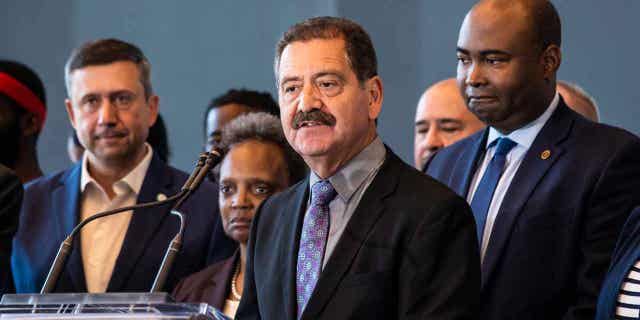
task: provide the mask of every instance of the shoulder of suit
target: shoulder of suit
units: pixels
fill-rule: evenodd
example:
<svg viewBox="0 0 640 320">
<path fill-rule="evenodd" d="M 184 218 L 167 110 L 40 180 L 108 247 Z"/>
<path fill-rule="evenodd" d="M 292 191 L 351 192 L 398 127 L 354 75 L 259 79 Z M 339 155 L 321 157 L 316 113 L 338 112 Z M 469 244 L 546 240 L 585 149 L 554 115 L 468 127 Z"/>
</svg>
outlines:
<svg viewBox="0 0 640 320">
<path fill-rule="evenodd" d="M 458 196 L 452 190 L 431 176 L 405 164 L 399 177 L 400 181 L 398 185 L 399 189 L 397 193 L 401 196 L 415 197 L 416 193 L 420 195 L 419 199 L 423 199 L 426 202 L 432 202 L 441 199 L 445 199 Z"/>
<path fill-rule="evenodd" d="M 483 138 L 485 131 L 485 129 L 482 129 L 472 135 L 444 148 L 437 151 L 434 156 L 430 159 L 425 168 L 425 173 L 441 179 L 443 174 L 444 174 L 450 169 L 452 169 L 452 164 L 456 161 L 464 154 L 473 154 L 475 157 L 475 153 L 469 153 L 464 151 L 475 147 L 478 140 Z"/>
<path fill-rule="evenodd" d="M 460 140 L 448 146 L 437 151 L 437 152 L 434 156 L 433 162 L 434 161 L 440 158 L 446 157 L 455 156 L 459 155 L 461 151 L 470 148 L 474 145 L 474 142 L 481 138 L 485 131 L 486 130 L 482 129 L 475 133 L 470 136 Z"/>
<path fill-rule="evenodd" d="M 622 128 L 600 123 L 593 122 L 582 117 L 576 117 L 573 135 L 576 139 L 580 139 L 595 143 L 601 143 L 604 145 L 612 147 L 621 144 L 632 143 L 636 143 L 640 144 L 640 138 L 632 133 Z"/>
<path fill-rule="evenodd" d="M 45 175 L 29 182 L 24 185 L 25 191 L 26 193 L 33 192 L 41 192 L 47 189 L 51 189 L 63 184 L 68 177 L 77 169 L 76 165 L 69 168 L 51 173 Z"/>
</svg>

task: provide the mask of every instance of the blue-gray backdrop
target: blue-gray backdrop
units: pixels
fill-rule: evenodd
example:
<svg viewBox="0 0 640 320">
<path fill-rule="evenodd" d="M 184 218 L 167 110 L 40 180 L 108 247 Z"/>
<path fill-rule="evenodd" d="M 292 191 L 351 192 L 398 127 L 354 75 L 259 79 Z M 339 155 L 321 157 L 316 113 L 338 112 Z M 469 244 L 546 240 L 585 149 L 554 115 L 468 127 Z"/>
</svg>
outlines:
<svg viewBox="0 0 640 320">
<path fill-rule="evenodd" d="M 361 23 L 373 38 L 379 57 L 380 71 L 385 87 L 385 100 L 379 125 L 381 136 L 405 160 L 411 163 L 415 106 L 422 91 L 433 82 L 455 75 L 455 47 L 459 26 L 465 13 L 475 1 L 467 0 L 285 0 L 277 1 L 255 0 L 177 1 L 141 0 L 137 1 L 119 0 L 102 1 L 94 0 L 59 1 L 39 0 L 13 0 L 4 2 L 0 15 L 0 57 L 19 60 L 33 67 L 42 77 L 46 85 L 49 116 L 38 147 L 42 167 L 47 173 L 69 166 L 65 148 L 65 138 L 70 129 L 63 103 L 66 96 L 63 79 L 63 66 L 71 49 L 88 40 L 107 37 L 116 37 L 138 44 L 148 56 L 153 66 L 152 82 L 161 99 L 161 111 L 167 122 L 173 155 L 171 163 L 189 171 L 202 148 L 202 111 L 211 98 L 232 87 L 245 87 L 275 93 L 272 66 L 273 48 L 280 35 L 289 25 L 311 16 L 332 15 L 349 17 Z M 563 22 L 563 61 L 558 78 L 578 82 L 599 101 L 603 122 L 640 134 L 640 110 L 635 106 L 640 96 L 635 80 L 638 70 L 636 54 L 640 49 L 638 42 L 640 0 L 555 0 Z"/>
</svg>

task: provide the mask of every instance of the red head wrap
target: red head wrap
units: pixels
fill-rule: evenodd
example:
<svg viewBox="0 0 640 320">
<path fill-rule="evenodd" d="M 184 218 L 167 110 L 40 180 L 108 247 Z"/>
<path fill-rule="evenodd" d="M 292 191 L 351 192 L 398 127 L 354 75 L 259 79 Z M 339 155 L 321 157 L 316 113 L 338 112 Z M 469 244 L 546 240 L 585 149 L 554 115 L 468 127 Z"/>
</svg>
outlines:
<svg viewBox="0 0 640 320">
<path fill-rule="evenodd" d="M 29 112 L 37 115 L 39 122 L 39 126 L 42 131 L 46 117 L 46 108 L 44 104 L 30 89 L 8 74 L 0 71 L 0 93 L 4 94 L 12 99 L 16 102 L 23 108 Z"/>
</svg>

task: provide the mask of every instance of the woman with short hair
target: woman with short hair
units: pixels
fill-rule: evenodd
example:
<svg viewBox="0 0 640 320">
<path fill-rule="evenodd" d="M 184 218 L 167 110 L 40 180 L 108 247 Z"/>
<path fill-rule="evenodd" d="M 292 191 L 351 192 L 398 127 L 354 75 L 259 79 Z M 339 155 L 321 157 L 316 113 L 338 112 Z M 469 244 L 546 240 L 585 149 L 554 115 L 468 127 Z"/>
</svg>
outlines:
<svg viewBox="0 0 640 320">
<path fill-rule="evenodd" d="M 214 264 L 182 280 L 175 289 L 173 294 L 177 302 L 204 302 L 223 311 L 227 316 L 234 317 L 237 308 L 242 295 L 247 245 L 251 223 L 258 207 L 267 197 L 303 179 L 307 175 L 306 166 L 300 157 L 295 153 L 286 140 L 279 120 L 274 116 L 264 113 L 250 113 L 236 118 L 223 128 L 221 148 L 225 151 L 224 158 L 214 172 L 219 185 L 219 204 L 223 227 L 227 236 L 239 243 L 239 249 L 232 257 Z"/>
</svg>

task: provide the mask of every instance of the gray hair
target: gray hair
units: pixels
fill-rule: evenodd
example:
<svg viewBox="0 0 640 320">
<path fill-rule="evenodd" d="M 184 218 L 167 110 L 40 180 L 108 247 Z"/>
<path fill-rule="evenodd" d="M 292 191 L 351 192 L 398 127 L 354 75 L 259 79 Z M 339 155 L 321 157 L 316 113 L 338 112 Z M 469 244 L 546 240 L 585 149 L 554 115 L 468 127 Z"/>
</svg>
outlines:
<svg viewBox="0 0 640 320">
<path fill-rule="evenodd" d="M 223 127 L 222 134 L 222 140 L 218 147 L 223 150 L 225 154 L 236 145 L 249 140 L 255 140 L 267 143 L 271 143 L 279 147 L 283 154 L 286 162 L 289 175 L 288 180 L 291 185 L 305 178 L 307 174 L 307 169 L 306 165 L 302 159 L 292 148 L 287 141 L 282 128 L 280 120 L 276 117 L 270 114 L 263 112 L 254 112 L 238 116 Z M 220 164 L 213 171 L 216 180 L 219 180 L 219 176 Z"/>
</svg>

